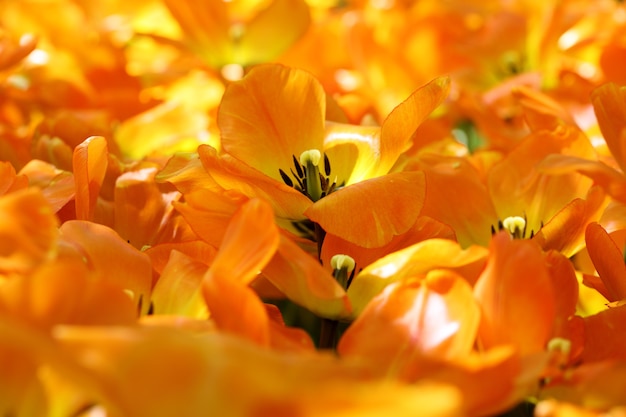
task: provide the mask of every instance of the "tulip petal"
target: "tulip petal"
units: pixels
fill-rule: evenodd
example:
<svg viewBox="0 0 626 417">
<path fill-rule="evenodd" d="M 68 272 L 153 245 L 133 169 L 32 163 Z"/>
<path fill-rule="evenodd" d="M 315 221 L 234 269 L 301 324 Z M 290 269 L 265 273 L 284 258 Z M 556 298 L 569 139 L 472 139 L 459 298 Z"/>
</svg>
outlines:
<svg viewBox="0 0 626 417">
<path fill-rule="evenodd" d="M 351 309 L 346 293 L 328 271 L 322 267 L 318 261 L 301 249 L 289 239 L 281 235 L 280 244 L 274 257 L 263 269 L 263 275 L 292 301 L 308 309 L 319 316 L 332 319 L 349 317 Z"/>
<path fill-rule="evenodd" d="M 258 171 L 282 183 L 279 169 L 287 173 L 293 165 L 293 157 L 299 159 L 301 152 L 314 149 L 323 151 L 325 104 L 325 93 L 317 80 L 307 72 L 278 65 L 261 65 L 254 68 L 241 80 L 231 84 L 225 91 L 218 113 L 218 123 L 221 133 L 221 141 L 223 149 L 232 156 Z"/>
<path fill-rule="evenodd" d="M 384 245 L 390 242 L 394 236 L 404 233 L 413 226 L 421 211 L 424 199 L 425 186 L 423 172 L 398 172 L 360 182 L 338 190 L 321 199 L 307 209 L 304 213 L 309 219 L 318 224 L 327 232 L 364 247 L 375 247 Z"/>
<path fill-rule="evenodd" d="M 525 355 L 543 351 L 553 332 L 556 311 L 554 285 L 546 267 L 544 258 L 538 246 L 531 241 L 525 240 L 512 240 L 506 232 L 500 232 L 494 236 L 490 248 L 490 255 L 486 268 L 474 286 L 474 292 L 482 308 L 482 320 L 480 330 L 480 343 L 486 349 L 502 344 L 512 344 L 518 348 L 521 355 Z"/>
<path fill-rule="evenodd" d="M 135 302 L 140 308 L 141 313 L 146 314 L 150 307 L 150 297 L 152 286 L 152 269 L 149 256 L 133 247 L 125 241 L 113 230 L 105 226 L 94 223 L 78 220 L 72 220 L 64 223 L 59 229 L 62 241 L 73 250 L 72 256 L 79 256 L 97 277 L 116 284 L 132 292 Z"/>
<path fill-rule="evenodd" d="M 273 211 L 267 203 L 259 199 L 252 199 L 244 204 L 234 215 L 228 225 L 217 255 L 210 267 L 211 273 L 223 276 L 230 276 L 232 280 L 245 284 L 249 284 L 272 257 L 277 249 L 280 241 L 278 229 L 275 225 Z"/>
<path fill-rule="evenodd" d="M 456 242 L 443 239 L 429 239 L 388 255 L 371 264 L 360 272 L 354 279 L 347 292 L 354 309 L 354 315 L 358 316 L 368 303 L 388 285 L 415 276 L 426 273 L 431 270 L 440 268 L 453 269 L 461 268 L 474 264 L 483 264 L 488 252 L 485 248 L 478 246 L 473 246 L 463 250 Z"/>
<path fill-rule="evenodd" d="M 73 155 L 73 169 L 76 188 L 76 195 L 75 199 L 76 209 L 76 215 L 78 220 L 92 220 L 95 210 L 97 201 L 107 168 L 108 162 L 108 149 L 106 139 L 100 136 L 93 136 L 88 138 L 75 148 Z"/>
<path fill-rule="evenodd" d="M 623 172 L 626 172 L 626 148 L 624 148 L 624 141 L 626 133 L 626 89 L 613 83 L 607 83 L 595 89 L 591 95 L 591 99 L 600 129 L 608 147 L 615 160 Z"/>
<path fill-rule="evenodd" d="M 362 313 L 343 335 L 338 346 L 338 352 L 345 357 L 355 356 L 366 360 L 380 362 L 392 374 L 402 369 L 404 364 L 415 356 L 424 356 L 448 360 L 463 356 L 469 353 L 473 347 L 479 322 L 480 312 L 468 283 L 461 277 L 450 271 L 430 271 L 424 278 L 413 278 L 391 284 L 368 304 Z"/>
<path fill-rule="evenodd" d="M 604 229 L 598 223 L 590 223 L 587 227 L 585 235 L 587 245 L 587 249 L 598 274 L 605 286 L 610 297 L 608 301 L 617 301 L 626 299 L 626 269 L 622 252 Z"/>
<path fill-rule="evenodd" d="M 412 137 L 419 126 L 447 97 L 450 87 L 450 80 L 447 76 L 435 79 L 418 89 L 392 111 L 383 122 L 381 130 L 380 162 L 378 168 L 379 175 L 389 172 L 401 153 L 406 151 Z"/>
</svg>

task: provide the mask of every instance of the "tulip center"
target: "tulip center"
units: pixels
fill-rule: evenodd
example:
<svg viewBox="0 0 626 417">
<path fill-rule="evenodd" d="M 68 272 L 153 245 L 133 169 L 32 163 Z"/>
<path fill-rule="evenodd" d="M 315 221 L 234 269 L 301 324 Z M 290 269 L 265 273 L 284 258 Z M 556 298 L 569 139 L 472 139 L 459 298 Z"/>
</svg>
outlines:
<svg viewBox="0 0 626 417">
<path fill-rule="evenodd" d="M 284 183 L 289 186 L 294 188 L 315 202 L 329 194 L 337 188 L 336 177 L 331 181 L 331 169 L 330 162 L 327 156 L 316 149 L 312 149 L 303 152 L 300 156 L 299 160 L 292 156 L 294 168 L 290 168 L 291 176 L 281 169 L 278 170 Z M 320 171 L 320 163 L 322 164 L 323 172 Z"/>
<path fill-rule="evenodd" d="M 492 234 L 494 234 L 498 231 L 502 230 L 506 230 L 513 239 L 525 239 L 527 231 L 527 222 L 526 217 L 516 216 L 511 216 L 498 221 L 497 230 L 493 225 L 491 228 Z M 532 229 L 528 237 L 533 239 L 534 233 Z"/>
</svg>

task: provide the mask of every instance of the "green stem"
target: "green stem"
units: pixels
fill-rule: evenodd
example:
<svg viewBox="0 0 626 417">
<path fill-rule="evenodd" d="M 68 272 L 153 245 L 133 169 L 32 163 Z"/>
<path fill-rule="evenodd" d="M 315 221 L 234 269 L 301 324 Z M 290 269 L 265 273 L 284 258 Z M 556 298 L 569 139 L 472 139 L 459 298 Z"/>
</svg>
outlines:
<svg viewBox="0 0 626 417">
<path fill-rule="evenodd" d="M 338 321 L 324 318 L 321 320 L 321 324 L 319 344 L 319 349 L 330 349 L 335 350 L 337 342 L 337 331 Z"/>
</svg>

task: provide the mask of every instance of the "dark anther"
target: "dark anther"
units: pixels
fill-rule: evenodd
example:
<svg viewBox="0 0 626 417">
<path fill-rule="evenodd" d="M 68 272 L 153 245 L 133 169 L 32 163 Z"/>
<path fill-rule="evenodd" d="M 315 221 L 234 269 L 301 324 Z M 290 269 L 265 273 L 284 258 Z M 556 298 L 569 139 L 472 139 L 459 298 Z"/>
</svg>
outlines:
<svg viewBox="0 0 626 417">
<path fill-rule="evenodd" d="M 303 179 L 305 175 L 304 172 L 304 171 L 298 160 L 296 159 L 295 155 L 292 155 L 293 161 L 297 174 L 300 179 Z"/>
<path fill-rule="evenodd" d="M 279 168 L 279 172 L 285 184 L 291 187 L 293 187 L 293 182 L 289 177 L 283 170 Z"/>
<path fill-rule="evenodd" d="M 330 163 L 328 158 L 326 154 L 324 154 L 324 171 L 326 176 L 329 176 L 331 171 Z"/>
<path fill-rule="evenodd" d="M 293 172 L 293 169 L 291 169 L 291 172 L 294 178 L 297 182 L 299 186 L 299 189 L 302 190 L 304 189 L 304 184 L 302 180 Z M 293 187 L 296 188 L 298 187 Z"/>
<path fill-rule="evenodd" d="M 491 227 L 491 234 L 494 235 L 496 234 L 496 231 L 494 226 L 492 224 Z"/>
<path fill-rule="evenodd" d="M 354 268 L 351 273 L 347 281 L 346 286 L 346 290 L 349 288 L 354 277 L 355 276 L 356 268 Z M 362 269 L 361 267 L 358 272 L 360 273 Z"/>
</svg>

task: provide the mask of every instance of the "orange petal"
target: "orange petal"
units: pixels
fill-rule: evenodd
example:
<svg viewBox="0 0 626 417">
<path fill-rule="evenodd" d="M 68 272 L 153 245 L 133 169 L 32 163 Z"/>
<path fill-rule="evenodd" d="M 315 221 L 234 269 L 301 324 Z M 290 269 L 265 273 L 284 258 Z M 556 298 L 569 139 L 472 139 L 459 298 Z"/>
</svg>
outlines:
<svg viewBox="0 0 626 417">
<path fill-rule="evenodd" d="M 146 254 L 136 249 L 125 241 L 113 230 L 105 226 L 85 221 L 75 220 L 65 222 L 59 229 L 62 241 L 71 250 L 66 256 L 77 256 L 85 262 L 90 270 L 100 279 L 111 282 L 132 292 L 136 304 L 141 308 L 141 312 L 146 314 L 150 306 L 150 297 L 152 286 L 152 271 L 150 259 Z"/>
<path fill-rule="evenodd" d="M 58 221 L 39 190 L 35 188 L 22 190 L 0 197 L 0 273 L 7 273 L 17 272 L 24 273 L 33 268 L 46 259 L 52 256 L 55 250 L 57 239 L 57 227 Z"/>
<path fill-rule="evenodd" d="M 392 111 L 383 122 L 381 129 L 380 161 L 378 169 L 380 174 L 387 173 L 395 163 L 402 152 L 406 151 L 412 137 L 419 126 L 447 97 L 450 87 L 450 80 L 447 76 L 435 79 L 418 89 Z"/>
<path fill-rule="evenodd" d="M 584 159 L 576 157 L 564 155 L 550 154 L 537 167 L 540 171 L 552 174 L 571 174 L 574 170 L 588 177 L 603 188 L 609 195 L 621 202 L 626 202 L 626 177 L 620 172 L 602 162 Z"/>
<path fill-rule="evenodd" d="M 572 263 L 565 255 L 554 250 L 545 253 L 545 260 L 554 288 L 558 290 L 558 296 L 555 300 L 556 321 L 555 322 L 555 337 L 562 337 L 566 332 L 568 319 L 575 314 L 578 301 L 579 291 L 579 285 L 576 276 L 576 272 Z"/>
<path fill-rule="evenodd" d="M 539 232 L 534 236 L 533 240 L 540 244 L 544 251 L 552 249 L 560 252 L 564 255 L 568 257 L 572 256 L 585 246 L 584 237 L 585 229 L 589 223 L 599 221 L 609 201 L 602 190 L 598 187 L 592 187 L 589 191 L 586 200 L 580 199 L 576 199 L 568 204 L 543 226 Z"/>
<path fill-rule="evenodd" d="M 237 160 L 227 155 L 220 157 L 213 148 L 203 145 L 197 148 L 201 161 L 206 170 L 222 189 L 233 190 L 250 198 L 259 197 L 271 203 L 277 217 L 293 220 L 299 220 L 304 218 L 303 212 L 312 204 L 310 199 L 295 189 L 284 184 L 281 180 L 277 181 Z"/>
<path fill-rule="evenodd" d="M 168 261 L 160 276 L 152 292 L 153 313 L 159 315 L 176 315 L 200 318 L 208 318 L 208 313 L 200 292 L 203 277 L 208 269 L 207 265 L 195 260 L 176 250 L 172 250 Z"/>
<path fill-rule="evenodd" d="M 156 168 L 145 168 L 140 170 L 126 172 L 117 178 L 115 186 L 114 199 L 115 219 L 114 228 L 120 235 L 124 239 L 140 250 L 145 246 L 154 244 L 173 211 L 172 202 L 180 198 L 180 194 L 176 191 L 170 192 L 162 192 L 154 181 L 154 177 L 156 173 Z"/>
<path fill-rule="evenodd" d="M 626 89 L 613 83 L 607 83 L 595 89 L 591 95 L 591 99 L 600 129 L 611 153 L 620 167 L 622 172 L 626 172 L 626 148 L 624 148 L 624 141 L 626 133 Z"/>
<path fill-rule="evenodd" d="M 275 224 L 273 211 L 267 203 L 259 199 L 252 199 L 245 203 L 234 215 L 228 225 L 217 255 L 210 267 L 210 273 L 225 277 L 229 276 L 234 281 L 244 284 L 249 284 L 272 257 L 277 249 L 280 241 L 278 229 Z"/>
<path fill-rule="evenodd" d="M 587 227 L 585 236 L 587 245 L 587 249 L 594 265 L 610 297 L 608 301 L 617 301 L 626 299 L 626 269 L 622 252 L 604 229 L 598 223 L 590 223 Z"/>
<path fill-rule="evenodd" d="M 528 136 L 501 161 L 492 167 L 488 176 L 488 187 L 499 218 L 504 219 L 511 216 L 527 216 L 527 231 L 539 231 L 541 224 L 551 218 L 566 205 L 576 198 L 585 198 L 592 181 L 575 172 L 570 172 L 559 175 L 549 175 L 535 166 L 550 154 L 558 153 L 587 157 L 592 150 L 587 137 L 575 128 L 565 126 L 554 131 L 541 130 Z"/>
<path fill-rule="evenodd" d="M 308 28 L 311 19 L 309 7 L 304 0 L 273 0 L 267 8 L 259 12 L 246 26 L 242 36 L 237 45 L 234 58 L 237 63 L 243 65 L 254 65 L 275 60 L 304 34 Z"/>
<path fill-rule="evenodd" d="M 449 361 L 467 355 L 473 347 L 479 322 L 480 312 L 472 294 L 472 289 L 463 278 L 450 271 L 431 271 L 425 278 L 413 278 L 392 284 L 370 302 L 362 313 L 343 335 L 338 346 L 338 352 L 345 357 L 355 356 L 365 360 L 378 362 L 392 374 L 400 371 L 405 363 L 415 356 L 426 356 Z"/>
<path fill-rule="evenodd" d="M 425 186 L 423 172 L 398 172 L 360 182 L 338 190 L 319 200 L 306 210 L 305 214 L 309 219 L 318 224 L 327 232 L 364 247 L 375 247 L 384 245 L 390 242 L 394 236 L 401 234 L 409 230 L 414 224 L 421 211 L 424 199 Z"/>
<path fill-rule="evenodd" d="M 27 179 L 28 185 L 40 187 L 44 196 L 54 211 L 56 213 L 75 197 L 75 182 L 73 174 L 71 172 L 60 170 L 53 165 L 39 160 L 34 159 L 28 162 L 20 171 Z"/>
<path fill-rule="evenodd" d="M 77 259 L 64 259 L 47 263 L 38 268 L 31 275 L 13 279 L 3 285 L 0 294 L 0 309 L 29 323 L 34 326 L 47 330 L 58 324 L 97 325 L 130 325 L 136 323 L 136 307 L 120 285 L 116 283 L 100 279 L 93 279 L 84 263 Z"/>
<path fill-rule="evenodd" d="M 221 270 L 217 272 L 210 269 L 205 275 L 202 282 L 202 293 L 212 320 L 220 330 L 235 335 L 253 342 L 261 346 L 268 346 L 270 341 L 269 326 L 269 320 L 268 315 L 263 304 L 256 294 L 247 286 L 228 275 L 219 275 L 228 271 Z"/>
<path fill-rule="evenodd" d="M 242 80 L 229 85 L 223 97 L 218 114 L 218 123 L 221 133 L 221 141 L 223 149 L 238 160 L 282 183 L 279 168 L 288 173 L 293 164 L 293 157 L 299 159 L 301 153 L 312 149 L 323 150 L 325 103 L 325 93 L 317 80 L 307 72 L 274 64 L 266 64 L 255 67 Z"/>
<path fill-rule="evenodd" d="M 275 255 L 265 267 L 263 271 L 264 276 L 277 288 L 281 291 L 291 300 L 321 317 L 336 319 L 349 316 L 351 309 L 346 293 L 328 271 L 322 267 L 318 261 L 298 247 L 293 241 L 281 235 L 280 244 Z"/>
<path fill-rule="evenodd" d="M 20 189 L 27 188 L 29 184 L 27 176 L 22 175 L 17 175 L 15 169 L 11 163 L 4 161 L 0 161 L 0 196 Z"/>
<path fill-rule="evenodd" d="M 597 314 L 590 316 L 584 318 L 584 349 L 582 353 L 581 360 L 585 363 L 610 360 L 626 360 L 626 338 L 624 337 L 626 318 L 626 304 L 618 307 L 608 309 Z"/>
<path fill-rule="evenodd" d="M 412 227 L 406 232 L 396 236 L 386 245 L 374 248 L 365 248 L 328 233 L 324 237 L 322 249 L 322 263 L 325 265 L 330 265 L 331 258 L 335 255 L 340 254 L 347 255 L 353 258 L 356 264 L 356 269 L 361 269 L 366 267 L 370 264 L 386 255 L 400 250 L 422 241 L 435 238 L 444 239 L 455 240 L 454 232 L 450 227 L 431 218 L 426 216 L 420 216 Z"/>
<path fill-rule="evenodd" d="M 502 344 L 514 344 L 522 355 L 543 351 L 552 334 L 556 312 L 554 285 L 545 264 L 544 258 L 538 246 L 531 241 L 525 240 L 512 240 L 506 232 L 499 232 L 494 237 L 490 246 L 490 256 L 485 270 L 476 283 L 474 292 L 482 308 L 483 313 L 480 331 L 480 343 L 483 347 L 488 348 Z"/>
<path fill-rule="evenodd" d="M 106 173 L 108 153 L 106 140 L 100 136 L 92 136 L 76 147 L 73 154 L 73 169 L 76 188 L 76 195 L 75 199 L 77 220 L 92 220 L 100 190 Z"/>
<path fill-rule="evenodd" d="M 426 195 L 422 214 L 429 216 L 452 227 L 461 246 L 466 247 L 472 244 L 487 245 L 491 237 L 491 226 L 497 224 L 498 218 L 486 186 L 480 177 L 477 170 L 465 159 L 455 158 L 433 158 L 431 162 L 422 167 L 426 178 Z"/>
<path fill-rule="evenodd" d="M 474 264 L 482 266 L 488 253 L 485 248 L 478 246 L 473 246 L 463 250 L 456 242 L 444 239 L 429 239 L 388 255 L 371 264 L 360 272 L 353 280 L 347 291 L 354 309 L 354 315 L 358 316 L 365 306 L 389 284 L 426 273 L 431 270 L 443 268 L 450 269 L 459 269 Z"/>
</svg>

